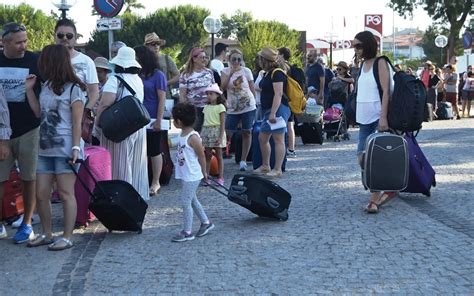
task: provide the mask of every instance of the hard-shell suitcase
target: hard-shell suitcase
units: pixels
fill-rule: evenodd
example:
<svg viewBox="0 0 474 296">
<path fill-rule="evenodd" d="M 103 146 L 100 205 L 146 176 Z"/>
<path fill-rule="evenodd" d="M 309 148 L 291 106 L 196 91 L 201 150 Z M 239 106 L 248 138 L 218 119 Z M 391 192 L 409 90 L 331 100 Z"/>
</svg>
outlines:
<svg viewBox="0 0 474 296">
<path fill-rule="evenodd" d="M 291 201 L 291 194 L 277 184 L 269 180 L 257 176 L 240 174 L 236 174 L 233 178 L 229 189 L 215 182 L 211 182 L 210 187 L 227 197 L 230 201 L 239 205 L 249 210 L 258 216 L 278 219 L 284 221 L 288 220 L 288 211 Z"/>
<path fill-rule="evenodd" d="M 408 146 L 409 160 L 409 178 L 407 187 L 402 192 L 417 193 L 421 193 L 427 196 L 431 195 L 430 188 L 436 186 L 435 172 L 423 153 L 417 142 L 414 133 L 406 133 L 405 138 L 407 142 Z"/>
<path fill-rule="evenodd" d="M 16 217 L 24 213 L 23 196 L 23 189 L 22 182 L 20 178 L 19 173 L 16 167 L 13 167 L 10 172 L 9 180 L 4 183 L 4 194 L 2 202 L 2 216 L 4 220 L 11 218 Z"/>
<path fill-rule="evenodd" d="M 367 138 L 365 146 L 365 151 L 363 163 L 362 179 L 364 186 L 372 191 L 401 191 L 407 187 L 409 170 L 408 161 L 408 149 L 406 140 L 401 136 L 388 133 L 374 133 Z"/>
<path fill-rule="evenodd" d="M 300 133 L 301 139 L 303 144 L 323 144 L 323 133 L 322 124 L 320 123 L 299 123 L 298 128 Z"/>
<path fill-rule="evenodd" d="M 98 181 L 95 180 L 87 165 L 84 165 L 84 161 L 79 160 L 85 170 L 96 183 L 93 192 L 89 192 L 92 197 L 89 209 L 106 228 L 111 232 L 114 230 L 123 231 L 131 231 L 142 232 L 142 226 L 148 205 L 134 188 L 127 182 L 120 180 Z M 78 176 L 79 182 L 88 190 L 87 186 L 83 183 L 81 178 Z"/>
<path fill-rule="evenodd" d="M 256 121 L 253 127 L 252 136 L 252 142 L 251 146 L 252 156 L 252 160 L 253 168 L 256 169 L 262 165 L 262 158 L 260 146 L 258 138 L 260 131 L 261 121 Z M 270 166 L 273 170 L 275 163 L 274 142 L 272 137 L 270 139 L 271 150 L 270 159 Z M 282 171 L 286 171 L 286 166 L 287 158 L 285 153 L 285 155 L 282 166 Z M 287 136 L 285 133 L 285 150 L 286 152 L 287 140 Z"/>
<path fill-rule="evenodd" d="M 453 108 L 451 103 L 449 102 L 438 102 L 437 110 L 436 111 L 437 119 L 442 120 L 446 120 L 453 119 Z"/>
<path fill-rule="evenodd" d="M 84 159 L 85 165 L 80 167 L 78 173 L 79 177 L 88 188 L 88 191 L 81 184 L 79 180 L 76 180 L 75 187 L 75 194 L 77 206 L 76 226 L 87 226 L 89 222 L 93 220 L 94 218 L 93 214 L 89 212 L 89 207 L 91 196 L 89 192 L 93 192 L 96 183 L 94 179 L 98 181 L 111 180 L 112 178 L 111 156 L 108 150 L 99 146 L 89 146 L 84 148 Z M 94 176 L 93 180 L 86 171 L 85 166 L 87 166 Z"/>
</svg>

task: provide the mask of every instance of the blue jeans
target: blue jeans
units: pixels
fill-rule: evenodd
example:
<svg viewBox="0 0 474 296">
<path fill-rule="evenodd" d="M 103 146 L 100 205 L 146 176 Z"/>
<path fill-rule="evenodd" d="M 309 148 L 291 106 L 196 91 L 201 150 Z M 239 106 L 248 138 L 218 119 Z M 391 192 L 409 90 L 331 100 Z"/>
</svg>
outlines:
<svg viewBox="0 0 474 296">
<path fill-rule="evenodd" d="M 246 131 L 251 131 L 254 123 L 256 114 L 256 110 L 252 110 L 244 113 L 238 114 L 227 114 L 226 116 L 225 127 L 226 131 L 230 132 L 232 133 L 237 131 L 237 127 L 240 121 L 241 123 L 241 130 Z"/>
<path fill-rule="evenodd" d="M 376 132 L 378 125 L 378 120 L 377 120 L 372 123 L 368 124 L 359 124 L 359 137 L 357 151 L 357 155 L 359 155 L 363 153 L 365 149 L 365 145 L 367 137 L 375 132 Z"/>
<path fill-rule="evenodd" d="M 36 173 L 41 174 L 53 174 L 55 175 L 67 173 L 73 173 L 72 169 L 68 163 L 66 162 L 67 158 L 65 157 L 54 157 L 42 156 L 38 156 L 37 167 Z M 73 166 L 78 169 L 79 165 L 77 164 Z"/>
</svg>

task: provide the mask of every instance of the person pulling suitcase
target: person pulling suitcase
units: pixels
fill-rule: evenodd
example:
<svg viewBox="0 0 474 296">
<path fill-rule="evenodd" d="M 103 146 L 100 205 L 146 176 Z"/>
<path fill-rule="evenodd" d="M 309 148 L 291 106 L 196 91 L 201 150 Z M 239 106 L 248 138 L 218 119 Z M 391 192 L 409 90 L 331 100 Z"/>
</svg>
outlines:
<svg viewBox="0 0 474 296">
<path fill-rule="evenodd" d="M 172 242 L 182 242 L 192 240 L 196 237 L 202 237 L 215 227 L 206 214 L 202 206 L 197 198 L 196 191 L 202 179 L 207 180 L 206 161 L 203 147 L 199 134 L 193 129 L 193 125 L 196 119 L 196 110 L 194 106 L 188 103 L 178 103 L 172 110 L 175 127 L 181 129 L 177 150 L 175 178 L 181 180 L 181 190 L 180 194 L 183 211 L 183 230 L 172 238 Z M 196 234 L 192 234 L 193 214 L 193 209 L 202 224 Z"/>
</svg>

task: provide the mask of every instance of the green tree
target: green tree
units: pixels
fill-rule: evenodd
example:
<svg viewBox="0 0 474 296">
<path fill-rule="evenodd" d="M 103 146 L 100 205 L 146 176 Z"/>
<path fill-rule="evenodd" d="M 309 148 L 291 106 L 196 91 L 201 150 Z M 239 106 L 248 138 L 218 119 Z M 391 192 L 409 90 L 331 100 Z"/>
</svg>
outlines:
<svg viewBox="0 0 474 296">
<path fill-rule="evenodd" d="M 449 24 L 448 43 L 448 57 L 454 56 L 456 47 L 460 44 L 460 32 L 472 7 L 473 0 L 419 0 L 415 1 L 413 0 L 409 1 L 403 0 L 390 0 L 390 6 L 402 16 L 410 15 L 413 16 L 413 12 L 416 7 L 421 6 L 436 23 L 441 24 Z"/>
<path fill-rule="evenodd" d="M 221 14 L 222 27 L 220 31 L 216 35 L 220 38 L 234 39 L 237 37 L 237 33 L 242 30 L 247 23 L 253 21 L 253 15 L 249 12 L 244 12 L 238 9 L 233 15 L 229 17 L 225 14 Z"/>
<path fill-rule="evenodd" d="M 274 21 L 252 21 L 245 26 L 237 35 L 239 41 L 248 67 L 252 69 L 254 66 L 254 58 L 261 49 L 266 46 L 277 48 L 284 46 L 288 47 L 292 53 L 290 63 L 301 65 L 301 58 L 303 53 L 298 49 L 300 32 L 291 29 L 285 24 Z"/>
<path fill-rule="evenodd" d="M 54 39 L 53 35 L 56 22 L 56 18 L 45 15 L 42 11 L 34 9 L 33 7 L 26 4 L 21 4 L 17 6 L 7 5 L 0 5 L 0 24 L 2 27 L 5 23 L 12 22 L 17 22 L 25 25 L 27 29 L 28 43 L 28 49 L 34 51 L 40 51 L 46 45 L 54 43 Z"/>
<path fill-rule="evenodd" d="M 129 13 L 133 12 L 130 10 L 135 9 L 143 9 L 146 7 L 137 0 L 126 0 L 124 4 L 126 7 L 124 13 Z"/>
</svg>

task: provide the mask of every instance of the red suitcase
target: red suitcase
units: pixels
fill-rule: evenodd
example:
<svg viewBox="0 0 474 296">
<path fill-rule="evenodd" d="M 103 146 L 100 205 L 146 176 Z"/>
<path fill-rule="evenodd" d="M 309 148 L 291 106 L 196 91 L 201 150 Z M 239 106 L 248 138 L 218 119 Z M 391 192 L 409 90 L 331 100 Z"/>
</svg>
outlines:
<svg viewBox="0 0 474 296">
<path fill-rule="evenodd" d="M 19 175 L 17 168 L 13 168 L 10 173 L 9 181 L 5 182 L 4 189 L 4 195 L 2 203 L 2 215 L 3 219 L 6 219 L 19 216 L 24 213 L 23 197 L 23 193 L 22 182 Z"/>
<path fill-rule="evenodd" d="M 85 162 L 97 181 L 104 181 L 112 179 L 111 156 L 108 150 L 99 146 L 90 146 L 84 148 L 84 156 Z M 80 184 L 79 180 L 76 180 L 75 187 L 75 193 L 77 205 L 77 209 L 76 226 L 87 226 L 89 221 L 94 220 L 93 214 L 89 211 L 90 195 L 84 187 Z M 96 183 L 86 171 L 81 166 L 78 173 L 81 179 L 91 192 L 93 191 Z"/>
</svg>

